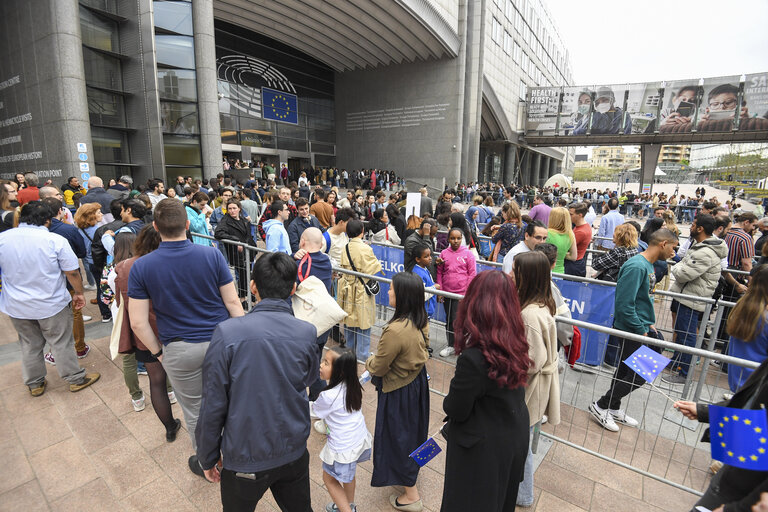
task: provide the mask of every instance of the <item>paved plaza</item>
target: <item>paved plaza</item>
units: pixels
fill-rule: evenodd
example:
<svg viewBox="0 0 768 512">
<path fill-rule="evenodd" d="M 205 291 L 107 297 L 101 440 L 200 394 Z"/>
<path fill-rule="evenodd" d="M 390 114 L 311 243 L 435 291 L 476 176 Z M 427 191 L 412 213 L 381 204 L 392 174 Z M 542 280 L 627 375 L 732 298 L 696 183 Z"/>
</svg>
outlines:
<svg viewBox="0 0 768 512">
<path fill-rule="evenodd" d="M 6 454 L 0 482 L 0 511 L 75 511 L 161 510 L 166 511 L 221 510 L 219 486 L 205 482 L 187 469 L 187 458 L 192 452 L 189 438 L 184 431 L 173 444 L 165 442 L 164 430 L 148 402 L 145 411 L 134 413 L 119 367 L 108 358 L 108 325 L 92 319 L 86 326 L 91 352 L 80 364 L 103 375 L 98 383 L 78 393 L 70 393 L 52 366 L 47 366 L 49 386 L 44 396 L 32 399 L 22 382 L 16 333 L 6 316 L 0 320 L 0 450 Z M 545 453 L 535 474 L 536 502 L 531 510 L 538 512 L 599 511 L 650 512 L 687 510 L 695 501 L 695 496 L 567 446 L 541 438 L 540 454 Z M 699 489 L 707 485 L 709 459 L 706 453 L 629 427 L 616 434 L 603 431 L 582 410 L 563 405 L 563 423 L 555 428 L 545 425 L 543 430 L 623 461 Z M 370 488 L 371 461 L 360 464 L 356 501 L 361 511 L 391 511 L 388 501 L 391 488 Z M 444 416 L 440 391 L 447 391 L 453 368 L 447 363 L 432 359 L 428 364 L 432 393 L 430 433 L 437 431 Z M 420 472 L 418 485 L 427 510 L 440 510 L 445 456 L 441 454 Z M 329 499 L 322 482 L 319 452 L 325 440 L 313 430 L 308 441 L 313 510 L 322 511 Z M 363 409 L 369 429 L 373 432 L 376 404 L 374 389 L 366 384 Z M 257 510 L 279 510 L 268 493 Z M 84 311 L 98 319 L 98 309 L 89 303 Z M 147 377 L 139 378 L 149 402 Z M 173 406 L 175 417 L 183 417 L 179 404 Z"/>
</svg>

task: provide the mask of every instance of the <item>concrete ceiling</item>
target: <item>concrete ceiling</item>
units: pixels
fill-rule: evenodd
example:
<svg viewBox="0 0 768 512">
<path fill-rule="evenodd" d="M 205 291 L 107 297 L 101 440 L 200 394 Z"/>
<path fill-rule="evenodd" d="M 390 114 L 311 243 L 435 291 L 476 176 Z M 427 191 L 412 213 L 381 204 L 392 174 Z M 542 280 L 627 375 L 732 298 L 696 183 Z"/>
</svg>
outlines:
<svg viewBox="0 0 768 512">
<path fill-rule="evenodd" d="M 427 0 L 214 0 L 214 17 L 259 33 L 300 50 L 340 72 L 357 69 L 373 68 L 384 65 L 458 55 L 459 39 L 455 32 Z"/>
</svg>

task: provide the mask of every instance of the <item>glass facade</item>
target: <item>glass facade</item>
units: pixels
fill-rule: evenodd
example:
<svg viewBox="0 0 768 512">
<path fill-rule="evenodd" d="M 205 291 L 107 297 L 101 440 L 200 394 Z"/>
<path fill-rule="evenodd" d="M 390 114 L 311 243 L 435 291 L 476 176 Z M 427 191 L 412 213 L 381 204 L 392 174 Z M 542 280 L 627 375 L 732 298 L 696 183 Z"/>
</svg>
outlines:
<svg viewBox="0 0 768 512">
<path fill-rule="evenodd" d="M 202 161 L 200 148 L 194 46 L 191 2 L 180 0 L 154 0 L 153 4 L 158 87 L 160 99 L 160 116 L 163 138 L 166 178 L 171 183 L 180 175 L 202 178 Z"/>
<path fill-rule="evenodd" d="M 275 149 L 312 155 L 317 166 L 331 166 L 336 164 L 335 134 L 334 73 L 330 68 L 299 51 L 245 29 L 215 20 L 215 35 L 217 56 L 219 104 L 222 143 L 252 147 L 254 158 L 258 159 L 258 148 Z M 296 97 L 298 114 L 296 124 L 265 119 L 262 102 L 262 87 Z"/>
<path fill-rule="evenodd" d="M 116 178 L 123 174 L 130 174 L 130 153 L 128 140 L 124 101 L 124 92 L 121 69 L 121 54 L 119 40 L 119 22 L 102 12 L 117 13 L 117 2 L 110 0 L 89 0 L 80 2 L 80 19 L 86 87 L 92 139 L 92 153 L 93 157 L 88 174 L 101 177 L 105 182 L 112 178 Z M 83 182 L 86 175 L 82 173 L 80 177 Z"/>
</svg>

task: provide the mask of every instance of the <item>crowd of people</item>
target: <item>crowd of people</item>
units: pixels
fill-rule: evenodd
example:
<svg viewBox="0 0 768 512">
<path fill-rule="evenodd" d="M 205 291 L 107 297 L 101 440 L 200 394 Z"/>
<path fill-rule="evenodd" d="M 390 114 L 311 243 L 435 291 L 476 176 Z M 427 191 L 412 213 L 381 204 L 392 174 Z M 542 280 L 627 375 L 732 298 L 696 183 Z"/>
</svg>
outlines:
<svg viewBox="0 0 768 512">
<path fill-rule="evenodd" d="M 447 420 L 441 431 L 448 444 L 442 510 L 509 510 L 534 504 L 533 463 L 529 437 L 535 424 L 560 422 L 559 352 L 571 343 L 575 329 L 555 321 L 568 310 L 552 273 L 615 281 L 614 329 L 658 339 L 653 289 L 668 274 L 680 298 L 672 302 L 675 342 L 694 347 L 704 304 L 689 297 L 722 297 L 737 304 L 712 336 L 725 340 L 721 352 L 764 363 L 756 372 L 723 364 L 733 395 L 726 398 L 729 406 L 753 408 L 762 404 L 767 369 L 768 221 L 706 201 L 693 208 L 689 238 L 682 241 L 669 203 L 651 204 L 644 227 L 623 212 L 619 193 L 477 185 L 448 189 L 434 202 L 423 187 L 419 213 L 405 217 L 405 189 L 387 194 L 375 170 L 351 180 L 342 199 L 335 173 L 311 174 L 316 183 L 249 179 L 242 183 L 228 175 L 202 181 L 180 176 L 172 187 L 159 178 L 137 187 L 127 175 L 106 186 L 95 176 L 83 187 L 73 177 L 60 189 L 29 173 L 0 187 L 0 266 L 2 273 L 1 311 L 9 316 L 20 337 L 23 379 L 33 398 L 46 393 L 46 363 L 52 364 L 74 393 L 98 381 L 99 373 L 87 373 L 77 362 L 90 352 L 84 335 L 84 290 L 93 287 L 103 322 L 113 322 L 114 357 L 120 354 L 127 392 L 137 413 L 146 407 L 137 374 L 149 375 L 151 403 L 170 443 L 182 427 L 170 405 L 179 401 L 193 448 L 187 464 L 194 474 L 221 485 L 224 510 L 253 510 L 268 488 L 282 510 L 310 510 L 308 435 L 313 428 L 328 438 L 321 452 L 323 479 L 332 501 L 325 510 L 355 511 L 356 464 L 373 459 L 372 487 L 403 487 L 389 498 L 393 509 L 418 512 L 424 507 L 416 484 L 420 465 L 408 455 L 429 438 L 429 389 L 426 365 L 435 342 L 429 326 L 440 302 L 445 311 L 447 344 L 440 357 L 457 356 L 455 373 L 443 405 Z M 605 393 L 588 407 L 593 418 L 609 432 L 641 423 L 622 408 L 622 400 L 645 382 L 622 361 L 643 344 L 633 339 L 611 335 L 603 362 L 615 372 Z M 347 315 L 339 326 L 323 331 L 294 316 L 290 298 L 313 275 Z M 387 298 L 393 312 L 372 349 L 372 329 L 375 324 L 377 283 L 347 271 L 373 276 L 383 271 L 369 241 L 403 247 L 404 270 L 394 275 Z M 700 503 L 710 507 L 752 499 L 766 473 L 756 476 L 726 465 L 717 475 L 718 482 L 740 481 L 737 487 L 712 486 Z M 364 419 L 358 361 L 372 378 L 377 394 L 375 429 L 369 433 Z M 691 355 L 675 353 L 671 370 L 661 378 L 672 385 L 684 383 L 691 369 Z M 680 401 L 674 405 L 686 416 L 707 421 L 706 405 Z M 478 261 L 500 262 L 502 271 L 477 272 Z M 248 248 L 259 245 L 270 251 L 256 258 Z M 195 268 L 195 286 L 189 286 L 189 268 Z M 254 401 L 254 389 L 271 390 Z M 587 260 L 592 242 L 599 253 Z M 427 289 L 460 295 L 436 296 Z M 596 211 L 603 213 L 595 233 Z"/>
</svg>

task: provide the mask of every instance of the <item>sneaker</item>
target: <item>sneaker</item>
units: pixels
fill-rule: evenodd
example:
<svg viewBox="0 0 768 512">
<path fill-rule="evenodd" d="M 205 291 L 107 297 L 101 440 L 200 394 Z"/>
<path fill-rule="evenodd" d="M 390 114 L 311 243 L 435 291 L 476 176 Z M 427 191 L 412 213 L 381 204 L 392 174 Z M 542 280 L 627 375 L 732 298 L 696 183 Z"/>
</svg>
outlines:
<svg viewBox="0 0 768 512">
<path fill-rule="evenodd" d="M 89 302 L 94 305 L 98 304 L 98 300 L 94 298 L 94 299 L 89 300 L 91 301 Z"/>
<path fill-rule="evenodd" d="M 319 420 L 313 423 L 315 431 L 323 435 L 328 435 L 329 431 L 327 426 L 323 420 Z"/>
<path fill-rule="evenodd" d="M 172 391 L 167 393 L 170 403 L 171 404 L 175 404 L 177 403 L 177 399 L 174 391 Z"/>
<path fill-rule="evenodd" d="M 139 363 L 137 367 L 137 374 L 146 376 L 149 374 L 148 373 L 145 366 L 141 363 Z"/>
<path fill-rule="evenodd" d="M 686 381 L 686 377 L 681 375 L 677 373 L 671 373 L 664 375 L 662 375 L 661 380 L 666 383 L 674 385 L 683 385 Z"/>
<path fill-rule="evenodd" d="M 177 434 L 180 429 L 181 425 L 181 423 L 179 419 L 175 419 L 175 423 L 174 428 L 171 429 L 166 431 L 166 441 L 168 442 L 172 442 L 176 440 Z"/>
<path fill-rule="evenodd" d="M 327 504 L 325 508 L 326 512 L 339 512 L 339 510 L 335 503 L 331 502 L 331 503 Z M 356 512 L 357 511 L 356 506 L 354 503 L 350 503 L 350 505 L 352 512 Z"/>
<path fill-rule="evenodd" d="M 90 350 L 90 349 L 89 345 L 86 344 L 84 350 L 76 352 L 78 360 L 79 359 L 85 358 L 88 354 Z"/>
<path fill-rule="evenodd" d="M 711 463 L 710 467 L 710 471 L 714 474 L 716 474 L 723 467 L 723 463 L 715 460 Z"/>
<path fill-rule="evenodd" d="M 136 400 L 132 400 L 133 407 L 135 412 L 139 412 L 145 409 L 145 398 L 142 394 L 142 396 L 140 399 Z"/>
<path fill-rule="evenodd" d="M 205 475 L 196 455 L 192 455 L 188 460 L 188 468 L 196 475 L 205 478 Z"/>
<path fill-rule="evenodd" d="M 56 363 L 54 357 L 51 352 L 49 352 L 45 354 L 44 357 L 45 362 L 54 366 L 56 365 Z"/>
<path fill-rule="evenodd" d="M 548 417 L 547 415 L 543 415 L 541 421 L 541 423 L 542 425 L 547 423 L 548 421 Z"/>
<path fill-rule="evenodd" d="M 77 392 L 82 390 L 99 380 L 100 374 L 96 372 L 92 373 L 87 373 L 83 379 L 79 384 L 70 384 L 69 388 L 71 392 Z"/>
<path fill-rule="evenodd" d="M 32 397 L 38 397 L 44 394 L 46 388 L 47 382 L 45 379 L 39 386 L 33 387 L 29 387 L 29 390 Z"/>
<path fill-rule="evenodd" d="M 637 420 L 627 415 L 625 411 L 621 409 L 611 409 L 608 411 L 615 421 L 632 427 L 636 427 L 640 424 Z"/>
<path fill-rule="evenodd" d="M 96 290 L 96 288 L 95 284 L 91 285 L 92 284 L 85 284 L 84 286 L 83 284 L 83 289 L 86 290 Z"/>
<path fill-rule="evenodd" d="M 112 317 L 110 316 L 102 316 L 102 323 L 108 323 L 112 321 Z"/>
<path fill-rule="evenodd" d="M 83 322 L 87 322 L 92 320 L 92 317 L 88 315 L 82 315 L 82 318 Z"/>
<path fill-rule="evenodd" d="M 589 412 L 595 419 L 598 423 L 606 429 L 613 432 L 618 432 L 619 428 L 614 419 L 613 415 L 611 415 L 609 411 L 601 408 L 597 404 L 597 402 L 593 402 L 589 407 Z"/>
<path fill-rule="evenodd" d="M 455 354 L 455 349 L 451 346 L 447 346 L 440 351 L 439 355 L 442 357 L 447 357 L 451 356 Z"/>
</svg>

